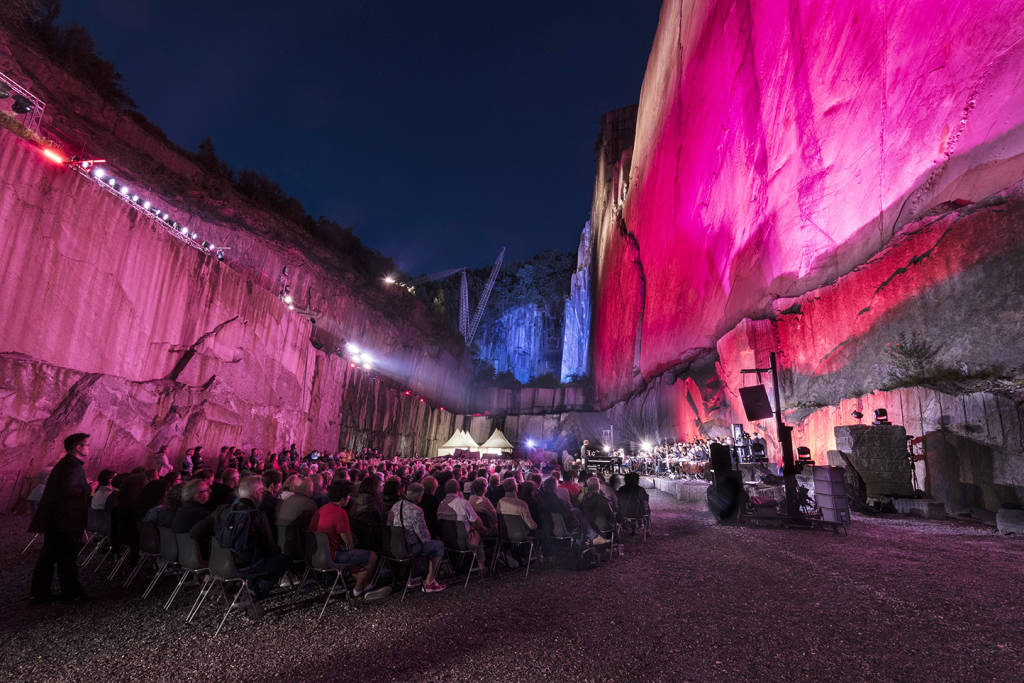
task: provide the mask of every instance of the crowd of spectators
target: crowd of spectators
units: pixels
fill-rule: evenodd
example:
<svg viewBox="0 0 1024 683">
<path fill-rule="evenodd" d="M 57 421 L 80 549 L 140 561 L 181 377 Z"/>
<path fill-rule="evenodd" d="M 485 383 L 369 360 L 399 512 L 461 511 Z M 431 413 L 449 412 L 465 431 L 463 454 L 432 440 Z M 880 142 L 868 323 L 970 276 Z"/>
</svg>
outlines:
<svg viewBox="0 0 1024 683">
<path fill-rule="evenodd" d="M 446 588 L 437 578 L 445 552 L 440 526 L 445 520 L 463 525 L 479 571 L 485 574 L 498 559 L 512 568 L 523 560 L 511 551 L 494 558 L 494 544 L 485 543 L 499 534 L 499 515 L 517 516 L 536 538 L 541 562 L 554 561 L 560 549 L 553 536 L 553 515 L 560 515 L 583 544 L 599 550 L 610 541 L 601 531 L 622 518 L 650 515 L 646 494 L 634 472 L 622 478 L 609 472 L 596 475 L 508 459 L 469 460 L 460 458 L 385 458 L 374 452 L 299 455 L 294 445 L 264 458 L 256 448 L 246 452 L 225 445 L 215 457 L 207 458 L 202 447 L 191 447 L 175 468 L 163 447 L 144 465 L 125 472 L 101 471 L 93 485 L 89 508 L 106 513 L 112 545 L 133 567 L 140 557 L 140 524 L 149 523 L 194 537 L 204 558 L 209 557 L 212 538 L 222 545 L 233 542 L 229 534 L 243 516 L 246 538 L 230 548 L 240 572 L 250 579 L 255 616 L 261 613 L 258 604 L 286 575 L 292 562 L 302 556 L 307 531 L 326 533 L 334 561 L 348 568 L 354 580 L 353 597 L 378 596 L 391 586 L 371 585 L 374 576 L 388 577 L 387 572 L 375 572 L 382 553 L 387 551 L 391 528 L 401 528 L 410 554 L 424 558 L 428 569 L 421 585 L 424 592 L 439 592 Z M 280 528 L 293 530 L 286 543 L 281 544 Z"/>
</svg>

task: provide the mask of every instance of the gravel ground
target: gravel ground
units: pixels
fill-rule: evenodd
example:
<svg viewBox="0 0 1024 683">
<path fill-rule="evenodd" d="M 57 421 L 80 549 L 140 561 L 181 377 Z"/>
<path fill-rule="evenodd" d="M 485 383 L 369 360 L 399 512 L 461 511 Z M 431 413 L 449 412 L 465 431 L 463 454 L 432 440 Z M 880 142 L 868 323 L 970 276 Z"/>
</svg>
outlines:
<svg viewBox="0 0 1024 683">
<path fill-rule="evenodd" d="M 825 532 L 718 526 L 700 507 L 683 505 L 658 492 L 651 492 L 657 533 L 645 543 L 630 539 L 623 558 L 584 573 L 544 567 L 524 582 L 521 570 L 473 581 L 466 592 L 453 584 L 442 594 L 412 593 L 403 604 L 395 597 L 379 605 L 333 603 L 319 625 L 311 602 L 291 611 L 279 606 L 255 623 L 242 613 L 233 614 L 221 635 L 212 641 L 217 610 L 207 607 L 192 627 L 182 621 L 195 588 L 168 613 L 160 609 L 174 582 L 166 581 L 147 602 L 140 599 L 143 581 L 126 593 L 89 574 L 84 583 L 95 599 L 87 604 L 30 606 L 25 597 L 35 552 L 19 555 L 25 541 L 26 517 L 0 517 L 0 680 L 171 680 L 351 679 L 356 680 L 616 680 L 1022 680 L 1024 659 L 1024 542 L 973 524 L 856 515 L 848 538 Z"/>
</svg>

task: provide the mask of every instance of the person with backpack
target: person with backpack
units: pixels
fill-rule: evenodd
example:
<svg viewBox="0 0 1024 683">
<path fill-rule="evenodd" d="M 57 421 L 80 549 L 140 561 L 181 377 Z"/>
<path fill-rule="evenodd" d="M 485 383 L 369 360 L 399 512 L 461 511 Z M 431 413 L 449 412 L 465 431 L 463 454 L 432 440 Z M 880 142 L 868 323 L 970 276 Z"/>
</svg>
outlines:
<svg viewBox="0 0 1024 683">
<path fill-rule="evenodd" d="M 212 536 L 221 547 L 230 550 L 239 573 L 249 580 L 250 589 L 257 601 L 266 597 L 289 568 L 290 560 L 278 547 L 267 516 L 259 507 L 263 493 L 263 482 L 261 476 L 252 475 L 242 478 L 238 485 L 238 498 L 217 508 L 211 516 L 201 521 L 191 529 L 190 535 L 202 544 L 203 539 Z M 250 611 L 251 616 L 258 616 L 263 612 L 257 604 Z"/>
</svg>

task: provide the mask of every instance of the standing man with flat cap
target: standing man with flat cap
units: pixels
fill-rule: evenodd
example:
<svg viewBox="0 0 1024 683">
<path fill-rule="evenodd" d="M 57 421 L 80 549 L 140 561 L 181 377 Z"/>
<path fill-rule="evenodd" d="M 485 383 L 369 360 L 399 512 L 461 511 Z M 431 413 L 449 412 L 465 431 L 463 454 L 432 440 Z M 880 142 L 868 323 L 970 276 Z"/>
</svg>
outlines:
<svg viewBox="0 0 1024 683">
<path fill-rule="evenodd" d="M 44 492 L 30 526 L 30 532 L 44 533 L 44 543 L 32 576 L 31 595 L 32 602 L 48 602 L 55 598 L 50 589 L 55 565 L 62 590 L 60 598 L 66 600 L 86 600 L 87 596 L 78 580 L 77 556 L 87 524 L 91 490 L 82 465 L 89 453 L 89 434 L 77 433 L 69 436 L 64 440 L 65 456 L 55 464 L 48 478 Z"/>
</svg>

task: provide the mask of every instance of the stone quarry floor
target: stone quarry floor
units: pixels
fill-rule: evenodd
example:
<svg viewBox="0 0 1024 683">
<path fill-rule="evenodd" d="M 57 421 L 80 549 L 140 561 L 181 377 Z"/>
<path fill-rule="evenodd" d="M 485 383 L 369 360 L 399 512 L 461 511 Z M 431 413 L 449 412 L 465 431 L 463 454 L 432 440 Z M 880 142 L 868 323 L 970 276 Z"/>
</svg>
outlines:
<svg viewBox="0 0 1024 683">
<path fill-rule="evenodd" d="M 167 614 L 160 608 L 173 583 L 167 580 L 147 602 L 140 599 L 142 585 L 125 592 L 89 575 L 85 585 L 96 598 L 86 604 L 30 606 L 25 598 L 35 551 L 22 556 L 26 517 L 0 517 L 0 680 L 260 680 L 264 679 L 435 680 L 930 680 L 1021 680 L 1024 663 L 1024 539 L 1002 537 L 987 528 L 965 523 L 856 516 L 848 538 L 828 533 L 719 526 L 703 508 L 651 491 L 657 533 L 645 543 L 631 539 L 624 558 L 586 573 L 544 568 L 523 581 L 521 571 L 473 581 L 467 591 L 453 585 L 444 593 L 349 607 L 334 602 L 319 625 L 311 603 L 291 612 L 272 610 L 257 624 L 243 614 L 233 614 L 220 637 L 211 641 L 216 610 L 206 609 L 195 626 L 182 622 L 194 589 Z"/>
</svg>

